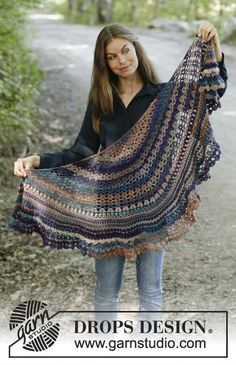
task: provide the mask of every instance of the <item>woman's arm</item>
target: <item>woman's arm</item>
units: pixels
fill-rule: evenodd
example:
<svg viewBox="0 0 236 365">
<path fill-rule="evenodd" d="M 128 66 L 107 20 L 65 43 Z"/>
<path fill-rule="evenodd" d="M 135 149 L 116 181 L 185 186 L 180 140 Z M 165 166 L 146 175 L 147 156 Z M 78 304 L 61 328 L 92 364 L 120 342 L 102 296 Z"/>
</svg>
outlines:
<svg viewBox="0 0 236 365">
<path fill-rule="evenodd" d="M 99 136 L 94 130 L 92 124 L 92 114 L 91 107 L 92 106 L 88 105 L 82 125 L 79 133 L 73 145 L 69 148 L 62 151 L 57 152 L 40 154 L 40 161 L 39 168 L 48 168 L 66 165 L 67 164 L 80 161 L 80 160 L 89 156 L 97 153 L 99 149 L 100 143 Z"/>
<path fill-rule="evenodd" d="M 207 42 L 210 40 L 212 40 L 214 44 L 215 53 L 217 61 L 220 62 L 222 61 L 222 53 L 221 49 L 220 40 L 216 28 L 210 23 L 207 22 L 199 25 L 197 33 L 198 33 L 198 37 L 200 37 L 203 42 Z"/>
<path fill-rule="evenodd" d="M 51 153 L 45 153 L 41 155 L 34 155 L 23 158 L 17 159 L 14 163 L 14 174 L 17 176 L 26 176 L 26 171 L 24 170 L 35 168 L 49 168 L 53 167 L 62 166 L 73 162 L 77 162 L 84 158 L 97 153 L 100 147 L 100 143 L 99 136 L 95 132 L 92 125 L 92 116 L 91 109 L 90 105 L 88 105 L 82 125 L 79 133 L 73 145 L 68 149 L 62 151 Z"/>
<path fill-rule="evenodd" d="M 221 49 L 220 39 L 219 38 L 218 33 L 215 27 L 210 23 L 202 23 L 198 28 L 198 32 L 197 30 L 198 37 L 200 37 L 203 42 L 207 42 L 210 40 L 212 40 L 214 44 L 214 48 L 216 57 L 219 67 L 220 71 L 220 75 L 224 81 L 225 85 L 225 89 L 220 89 L 217 91 L 219 96 L 222 97 L 226 90 L 227 86 L 227 78 L 228 80 L 227 70 L 224 61 L 224 54 Z"/>
<path fill-rule="evenodd" d="M 214 43 L 215 47 L 215 52 L 219 68 L 220 74 L 220 75 L 224 81 L 225 85 L 225 87 L 218 90 L 217 91 L 219 96 L 222 97 L 224 94 L 227 88 L 227 82 L 228 76 L 226 66 L 224 60 L 225 56 L 221 49 L 219 37 L 217 31 L 213 26 L 212 24 L 208 23 L 204 23 L 199 26 L 197 33 L 203 42 L 206 42 L 212 39 Z M 163 88 L 166 83 L 161 83 L 159 84 L 158 85 L 158 92 Z"/>
<path fill-rule="evenodd" d="M 222 60 L 219 62 L 218 62 L 220 73 L 220 75 L 224 81 L 225 87 L 221 89 L 218 89 L 217 91 L 219 96 L 222 97 L 224 94 L 227 88 L 227 82 L 228 76 L 227 71 L 224 60 L 224 54 L 222 51 Z"/>
</svg>

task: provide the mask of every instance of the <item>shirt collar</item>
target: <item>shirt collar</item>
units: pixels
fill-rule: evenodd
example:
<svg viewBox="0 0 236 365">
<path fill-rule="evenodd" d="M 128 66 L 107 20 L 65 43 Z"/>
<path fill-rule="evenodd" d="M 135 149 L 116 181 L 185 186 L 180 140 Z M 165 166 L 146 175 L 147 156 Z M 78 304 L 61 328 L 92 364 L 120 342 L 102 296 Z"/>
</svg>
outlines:
<svg viewBox="0 0 236 365">
<path fill-rule="evenodd" d="M 147 82 L 143 87 L 137 94 L 138 95 L 147 95 L 145 94 L 154 95 L 156 92 L 156 88 L 149 82 Z"/>
<path fill-rule="evenodd" d="M 135 96 L 135 98 L 139 96 L 150 95 L 155 95 L 156 93 L 156 87 L 154 85 L 149 82 L 145 83 L 143 87 Z M 115 96 L 119 97 L 116 93 Z"/>
</svg>

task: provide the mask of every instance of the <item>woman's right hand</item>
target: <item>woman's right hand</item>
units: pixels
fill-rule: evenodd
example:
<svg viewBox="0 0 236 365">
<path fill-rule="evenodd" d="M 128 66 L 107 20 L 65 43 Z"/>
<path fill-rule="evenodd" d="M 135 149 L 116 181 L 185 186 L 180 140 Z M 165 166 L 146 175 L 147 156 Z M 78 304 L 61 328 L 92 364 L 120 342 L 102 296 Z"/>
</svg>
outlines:
<svg viewBox="0 0 236 365">
<path fill-rule="evenodd" d="M 34 168 L 39 167 L 40 163 L 40 156 L 36 155 L 33 155 L 28 157 L 22 158 L 18 158 L 14 163 L 14 175 L 26 177 L 26 173 L 25 170 Z"/>
</svg>

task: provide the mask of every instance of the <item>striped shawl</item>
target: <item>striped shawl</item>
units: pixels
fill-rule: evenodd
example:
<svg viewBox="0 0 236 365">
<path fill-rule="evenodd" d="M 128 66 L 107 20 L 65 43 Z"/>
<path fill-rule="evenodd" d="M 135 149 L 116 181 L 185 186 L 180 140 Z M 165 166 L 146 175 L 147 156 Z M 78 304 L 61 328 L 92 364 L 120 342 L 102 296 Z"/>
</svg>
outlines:
<svg viewBox="0 0 236 365">
<path fill-rule="evenodd" d="M 27 177 L 21 180 L 15 208 L 9 224 L 10 227 L 24 233 L 36 232 L 42 237 L 44 244 L 56 249 L 79 248 L 83 254 L 98 258 L 121 255 L 132 258 L 143 251 L 164 249 L 168 243 L 181 237 L 195 221 L 194 212 L 200 203 L 200 197 L 196 189 L 198 184 L 210 177 L 209 170 L 220 157 L 220 148 L 214 137 L 209 120 L 209 114 L 220 106 L 217 90 L 224 87 L 224 82 L 220 76 L 212 42 L 203 43 L 196 37 L 173 75 L 145 112 L 130 130 L 114 144 L 92 156 L 78 162 L 55 168 L 27 170 Z"/>
</svg>

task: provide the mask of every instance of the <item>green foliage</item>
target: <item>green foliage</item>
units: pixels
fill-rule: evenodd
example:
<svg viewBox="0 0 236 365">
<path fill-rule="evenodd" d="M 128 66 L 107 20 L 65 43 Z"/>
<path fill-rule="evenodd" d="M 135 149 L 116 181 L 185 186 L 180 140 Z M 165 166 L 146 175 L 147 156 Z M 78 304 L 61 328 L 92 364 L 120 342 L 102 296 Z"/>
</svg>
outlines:
<svg viewBox="0 0 236 365">
<path fill-rule="evenodd" d="M 181 19 L 189 22 L 200 19 L 205 19 L 210 21 L 221 29 L 222 27 L 222 22 L 229 17 L 236 15 L 236 8 L 235 1 L 231 0 L 183 0 L 179 1 L 173 0 L 128 0 L 112 0 L 106 4 L 110 3 L 112 18 L 112 22 L 118 22 L 135 26 L 148 26 L 149 22 L 157 17 L 164 18 Z M 87 24 L 97 24 L 99 19 L 98 14 L 98 4 L 104 7 L 105 0 L 63 0 L 50 0 L 53 5 L 53 9 L 63 14 L 66 20 Z M 106 21 L 109 23 L 110 19 Z"/>
<path fill-rule="evenodd" d="M 129 25 L 147 26 L 154 17 L 155 11 L 154 2 L 150 1 L 142 1 L 138 2 L 134 0 L 128 2 L 125 0 L 118 1 L 113 1 L 113 17 L 114 22 L 117 22 Z"/>
<path fill-rule="evenodd" d="M 230 43 L 231 44 L 236 45 L 236 31 L 232 32 L 228 37 L 227 35 L 224 39 L 224 42 Z"/>
<path fill-rule="evenodd" d="M 1 100 L 0 109 L 0 155 L 9 157 L 13 154 L 18 152 L 18 146 L 22 144 L 28 129 L 35 122 L 37 111 L 34 100 L 38 93 L 38 91 L 43 75 L 36 60 L 32 55 L 31 51 L 24 46 L 25 14 L 26 9 L 34 5 L 35 6 L 39 4 L 39 0 L 34 0 L 30 1 L 26 0 L 17 1 L 1 0 L 0 5 L 0 102 Z"/>
</svg>

